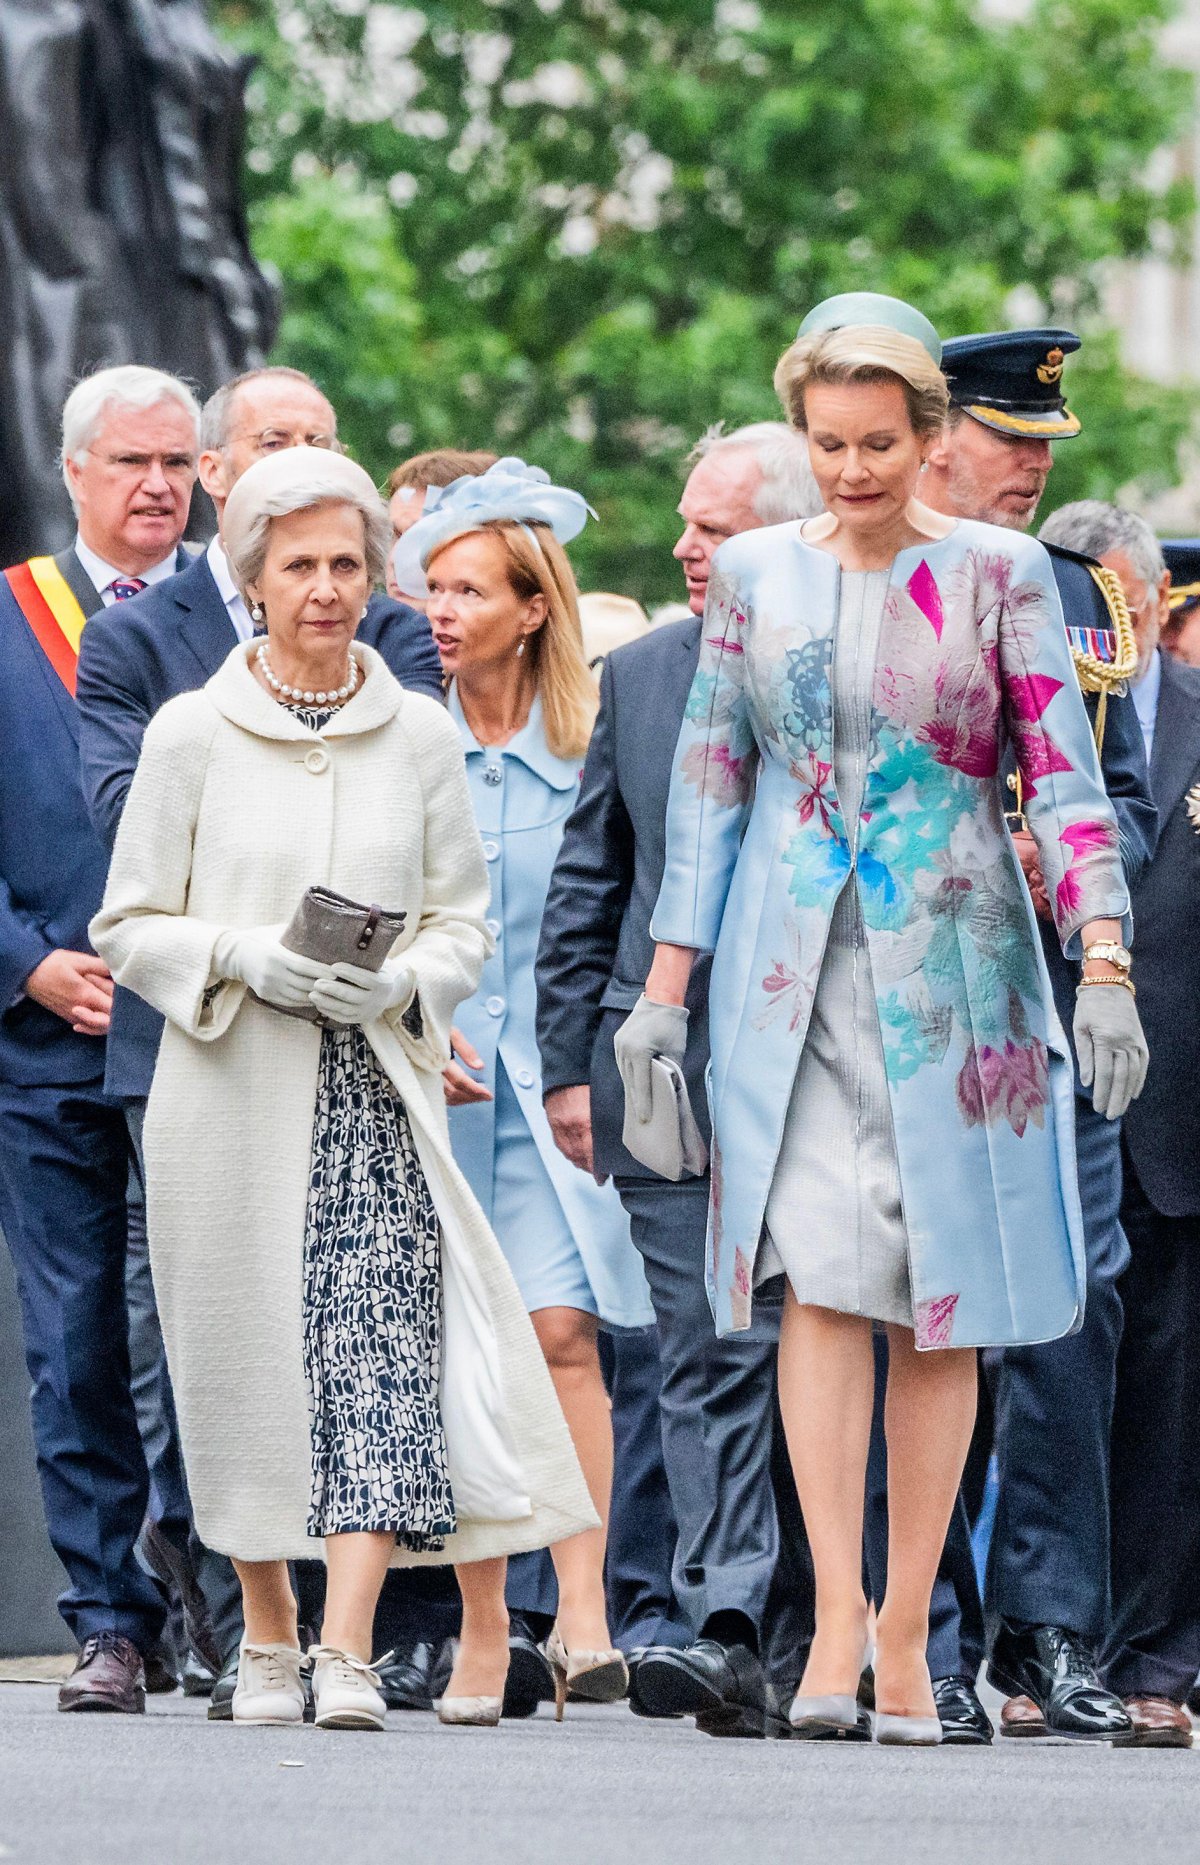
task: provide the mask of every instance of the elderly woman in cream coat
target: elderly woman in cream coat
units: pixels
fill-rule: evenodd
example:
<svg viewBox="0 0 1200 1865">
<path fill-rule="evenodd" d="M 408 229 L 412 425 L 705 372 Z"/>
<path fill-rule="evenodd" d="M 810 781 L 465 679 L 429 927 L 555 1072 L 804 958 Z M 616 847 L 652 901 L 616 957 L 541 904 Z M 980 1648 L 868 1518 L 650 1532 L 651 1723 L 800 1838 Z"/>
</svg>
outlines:
<svg viewBox="0 0 1200 1865">
<path fill-rule="evenodd" d="M 204 689 L 172 700 L 151 723 L 117 841 L 106 898 L 91 935 L 116 976 L 168 1019 L 144 1130 L 151 1254 L 197 1524 L 206 1542 L 233 1557 L 245 1596 L 246 1628 L 233 1711 L 238 1722 L 302 1719 L 301 1655 L 285 1561 L 323 1551 L 329 1571 L 323 1643 L 310 1652 L 319 1725 L 381 1727 L 384 1709 L 369 1662 L 373 1610 L 388 1563 L 454 1562 L 464 1599 L 463 1636 L 442 1720 L 496 1721 L 508 1658 L 502 1556 L 569 1538 L 597 1522 L 535 1336 L 502 1254 L 449 1151 L 441 1078 L 454 1008 L 475 989 L 488 948 L 486 875 L 455 726 L 435 702 L 402 690 L 376 652 L 350 643 L 389 543 L 384 510 L 365 472 L 330 453 L 298 448 L 254 465 L 231 494 L 223 525 L 229 561 L 266 640 L 238 646 Z M 407 915 L 382 972 L 317 962 L 285 949 L 279 938 L 305 891 L 315 883 Z"/>
</svg>

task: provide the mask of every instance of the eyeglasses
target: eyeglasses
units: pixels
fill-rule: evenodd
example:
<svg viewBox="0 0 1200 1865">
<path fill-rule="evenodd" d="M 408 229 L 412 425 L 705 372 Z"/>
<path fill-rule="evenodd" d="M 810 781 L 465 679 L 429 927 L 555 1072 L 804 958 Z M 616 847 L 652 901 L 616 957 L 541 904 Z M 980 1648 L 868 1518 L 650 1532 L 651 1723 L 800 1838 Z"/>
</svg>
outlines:
<svg viewBox="0 0 1200 1865">
<path fill-rule="evenodd" d="M 297 446 L 306 446 L 338 453 L 345 451 L 335 434 L 321 431 L 310 433 L 269 427 L 259 432 L 241 436 L 262 456 Z"/>
</svg>

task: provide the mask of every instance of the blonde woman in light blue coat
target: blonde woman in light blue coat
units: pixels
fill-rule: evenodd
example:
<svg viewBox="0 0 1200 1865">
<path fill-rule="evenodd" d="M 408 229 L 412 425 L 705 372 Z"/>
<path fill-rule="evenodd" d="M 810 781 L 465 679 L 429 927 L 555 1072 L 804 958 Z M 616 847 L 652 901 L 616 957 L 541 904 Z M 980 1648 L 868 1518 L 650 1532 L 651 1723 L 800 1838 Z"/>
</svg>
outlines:
<svg viewBox="0 0 1200 1865">
<path fill-rule="evenodd" d="M 488 926 L 495 943 L 476 996 L 458 1011 L 462 1056 L 480 1079 L 455 1066 L 446 1079 L 454 1154 L 499 1238 L 537 1332 L 598 1511 L 606 1521 L 612 1477 L 612 1419 L 596 1350 L 598 1325 L 641 1326 L 654 1321 L 647 1288 L 618 1196 L 573 1167 L 557 1149 L 544 1113 L 535 1029 L 535 959 L 542 913 L 562 830 L 573 806 L 597 701 L 583 652 L 574 579 L 559 540 L 575 536 L 587 515 L 584 501 L 518 461 L 504 459 L 488 472 L 447 489 L 398 547 L 406 590 L 424 574 L 430 622 L 448 680 L 448 707 L 462 738 L 470 790 L 492 885 Z M 581 1534 L 552 1550 L 559 1586 L 558 1622 L 547 1648 L 560 1693 L 603 1701 L 624 1694 L 625 1662 L 612 1647 L 604 1597 L 604 1530 Z"/>
</svg>

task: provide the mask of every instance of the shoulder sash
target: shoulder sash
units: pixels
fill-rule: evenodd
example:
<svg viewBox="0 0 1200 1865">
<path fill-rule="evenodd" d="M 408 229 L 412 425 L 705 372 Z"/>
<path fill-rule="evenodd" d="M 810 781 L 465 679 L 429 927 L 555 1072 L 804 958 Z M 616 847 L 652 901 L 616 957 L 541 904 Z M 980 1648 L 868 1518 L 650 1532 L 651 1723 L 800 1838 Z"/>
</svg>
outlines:
<svg viewBox="0 0 1200 1865">
<path fill-rule="evenodd" d="M 52 557 L 42 556 L 8 568 L 3 574 L 16 603 L 43 652 L 70 695 L 75 696 L 79 644 L 86 618 L 78 601 Z"/>
</svg>

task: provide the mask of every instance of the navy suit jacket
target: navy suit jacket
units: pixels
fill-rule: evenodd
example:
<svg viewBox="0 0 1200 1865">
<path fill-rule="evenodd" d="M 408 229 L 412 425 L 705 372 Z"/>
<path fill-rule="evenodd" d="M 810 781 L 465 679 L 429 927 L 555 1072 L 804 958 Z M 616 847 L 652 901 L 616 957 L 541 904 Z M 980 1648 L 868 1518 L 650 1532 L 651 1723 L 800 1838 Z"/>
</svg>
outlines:
<svg viewBox="0 0 1200 1865">
<path fill-rule="evenodd" d="M 86 930 L 103 897 L 109 855 L 89 816 L 81 780 L 78 707 L 41 649 L 6 582 L 0 577 L 0 747 L 0 1081 L 18 1086 L 101 1084 L 105 1063 L 105 1039 L 76 1034 L 67 1022 L 21 993 L 29 973 L 54 949 L 91 950 Z M 88 618 L 103 612 L 102 599 L 71 549 L 54 560 Z"/>
<path fill-rule="evenodd" d="M 179 574 L 96 616 L 84 631 L 79 658 L 77 690 L 84 789 L 91 819 L 110 853 L 149 721 L 168 699 L 201 686 L 221 667 L 238 640 L 205 555 L 201 554 Z M 377 650 L 404 687 L 442 699 L 444 695 L 440 660 L 424 614 L 381 595 L 372 597 L 356 637 Z M 161 1016 L 131 994 L 118 989 L 109 1040 L 106 1088 L 121 1099 L 141 1099 L 149 1093 L 162 1029 Z"/>
<path fill-rule="evenodd" d="M 537 1029 L 544 1093 L 563 1086 L 590 1084 L 595 1167 L 606 1174 L 655 1179 L 621 1144 L 625 1098 L 613 1051 L 613 1036 L 640 996 L 655 950 L 649 926 L 660 888 L 665 858 L 667 804 L 676 745 L 698 658 L 701 622 L 696 617 L 659 628 L 607 656 L 601 678 L 599 712 L 587 754 L 577 804 L 566 826 L 546 902 L 536 969 L 538 998 Z M 708 1058 L 707 994 L 711 959 L 707 954 L 695 964 L 687 999 L 690 1015 L 684 1070 L 697 1120 L 708 1139 L 708 1107 L 704 1079 Z"/>
<path fill-rule="evenodd" d="M 1155 849 L 1158 819 L 1146 762 L 1144 740 L 1131 695 L 1108 697 L 1100 761 L 1105 787 L 1117 819 L 1122 867 L 1131 893 L 1145 872 Z M 1048 545 L 1067 626 L 1107 629 L 1112 625 L 1103 596 L 1088 571 L 1089 560 L 1059 547 Z M 1066 959 L 1052 924 L 1038 922 L 1058 1017 L 1073 1049 L 1072 1030 L 1079 971 L 1078 963 Z M 1099 696 L 1084 694 L 1089 717 L 1095 722 Z M 1091 1095 L 1080 1083 L 1076 1066 L 1076 1093 L 1090 1105 Z M 1134 939 L 1140 949 L 1141 933 L 1135 908 Z M 1015 768 L 1010 758 L 1007 769 Z"/>
<path fill-rule="evenodd" d="M 1153 859 L 1133 893 L 1134 977 L 1150 1058 L 1145 1088 L 1124 1117 L 1124 1139 L 1143 1189 L 1154 1208 L 1170 1218 L 1200 1216 L 1200 946 L 1197 941 L 1197 903 L 1200 899 L 1200 671 L 1160 651 L 1162 677 L 1149 769 L 1159 816 L 1159 837 Z"/>
</svg>

